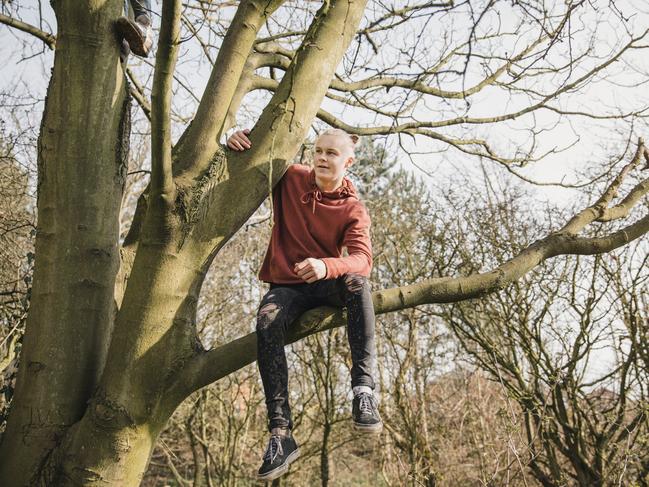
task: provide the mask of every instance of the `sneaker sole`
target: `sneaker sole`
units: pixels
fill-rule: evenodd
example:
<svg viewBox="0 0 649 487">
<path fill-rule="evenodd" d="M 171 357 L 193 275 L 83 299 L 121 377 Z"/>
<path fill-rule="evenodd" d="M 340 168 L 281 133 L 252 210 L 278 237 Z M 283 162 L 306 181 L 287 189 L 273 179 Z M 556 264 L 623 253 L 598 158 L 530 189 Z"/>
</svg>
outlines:
<svg viewBox="0 0 649 487">
<path fill-rule="evenodd" d="M 374 425 L 367 425 L 359 423 L 354 422 L 353 425 L 354 430 L 361 433 L 372 434 L 380 434 L 383 429 L 383 424 L 379 423 Z"/>
<path fill-rule="evenodd" d="M 148 57 L 148 50 L 144 51 L 144 41 L 138 29 L 126 17 L 121 17 L 116 22 L 116 27 L 119 34 L 127 41 L 132 53 L 141 57 Z"/>
<path fill-rule="evenodd" d="M 299 457 L 299 449 L 297 449 L 289 455 L 286 459 L 284 463 L 272 470 L 264 474 L 258 474 L 257 477 L 260 480 L 268 481 L 273 480 L 281 476 L 287 472 L 290 464 Z"/>
</svg>

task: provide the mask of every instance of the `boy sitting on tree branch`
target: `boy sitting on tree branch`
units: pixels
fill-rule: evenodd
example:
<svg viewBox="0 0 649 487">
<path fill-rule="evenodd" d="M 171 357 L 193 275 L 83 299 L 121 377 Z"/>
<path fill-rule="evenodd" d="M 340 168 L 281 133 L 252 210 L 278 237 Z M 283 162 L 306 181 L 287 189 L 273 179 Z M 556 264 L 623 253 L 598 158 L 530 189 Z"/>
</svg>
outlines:
<svg viewBox="0 0 649 487">
<path fill-rule="evenodd" d="M 288 399 L 288 370 L 284 346 L 288 326 L 307 310 L 324 305 L 347 308 L 347 331 L 352 357 L 351 382 L 354 395 L 352 411 L 354 429 L 363 433 L 379 433 L 382 429 L 382 422 L 377 409 L 372 372 L 376 358 L 374 310 L 368 278 L 373 263 L 369 230 L 370 218 L 351 181 L 345 176 L 346 170 L 354 161 L 354 148 L 358 138 L 338 129 L 328 129 L 316 139 L 314 147 L 314 167 L 292 163 L 273 191 L 274 224 L 268 249 L 259 274 L 260 279 L 270 284 L 270 289 L 262 299 L 257 315 L 257 361 L 264 388 L 271 436 L 258 475 L 259 480 L 272 480 L 285 473 L 290 463 L 298 457 L 298 447 L 291 433 L 293 425 Z M 250 149 L 249 130 L 236 131 L 227 141 L 228 148 L 239 151 Z M 348 256 L 342 256 L 342 247 L 347 248 Z"/>
</svg>

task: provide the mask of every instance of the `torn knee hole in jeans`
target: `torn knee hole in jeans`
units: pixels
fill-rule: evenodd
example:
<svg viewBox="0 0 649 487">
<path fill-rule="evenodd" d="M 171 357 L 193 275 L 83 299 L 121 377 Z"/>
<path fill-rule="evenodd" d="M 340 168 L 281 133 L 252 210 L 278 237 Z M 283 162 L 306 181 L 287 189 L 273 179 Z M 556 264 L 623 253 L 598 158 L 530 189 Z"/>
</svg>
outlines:
<svg viewBox="0 0 649 487">
<path fill-rule="evenodd" d="M 358 275 L 350 274 L 345 276 L 344 281 L 346 291 L 353 294 L 360 294 L 362 290 L 365 281 L 363 277 Z"/>
<path fill-rule="evenodd" d="M 268 303 L 259 309 L 257 320 L 257 329 L 266 329 L 276 318 L 281 309 L 276 303 Z"/>
</svg>

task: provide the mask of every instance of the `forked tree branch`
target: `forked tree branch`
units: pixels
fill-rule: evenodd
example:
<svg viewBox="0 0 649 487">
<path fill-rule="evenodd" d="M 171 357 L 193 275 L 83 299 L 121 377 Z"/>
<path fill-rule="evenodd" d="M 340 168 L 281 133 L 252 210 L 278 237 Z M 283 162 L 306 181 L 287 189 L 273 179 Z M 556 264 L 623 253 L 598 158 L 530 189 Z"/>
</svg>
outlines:
<svg viewBox="0 0 649 487">
<path fill-rule="evenodd" d="M 238 153 L 232 151 L 227 154 L 227 177 L 210 185 L 197 202 L 200 212 L 192 232 L 197 238 L 193 241 L 203 246 L 210 255 L 217 251 L 227 240 L 255 211 L 287 168 L 290 161 L 299 148 L 322 101 L 336 69 L 355 33 L 365 8 L 366 0 L 333 0 L 322 4 L 289 67 L 273 96 L 256 123 L 250 135 L 252 147 L 244 152 Z M 234 206 L 230 204 L 233 192 L 239 194 L 238 205 Z"/>
<path fill-rule="evenodd" d="M 625 218 L 631 210 L 639 201 L 643 197 L 649 192 L 649 179 L 645 179 L 634 187 L 620 203 L 610 208 L 605 208 L 601 216 L 595 221 L 600 222 L 605 222 Z M 627 166 L 629 170 L 636 166 L 640 163 L 642 156 L 645 160 L 649 160 L 649 150 L 645 147 L 642 139 L 640 139 L 638 149 L 632 162 Z M 615 194 L 622 182 L 621 180 L 615 187 Z M 649 164 L 643 168 L 649 170 Z"/>
<path fill-rule="evenodd" d="M 631 170 L 638 166 L 646 149 L 644 144 L 644 140 L 640 137 L 636 152 L 630 163 L 625 166 L 609 185 L 598 200 L 594 204 L 583 210 L 569 220 L 560 232 L 571 235 L 576 235 L 588 225 L 596 221 L 612 221 L 618 213 L 620 218 L 626 215 L 631 209 L 649 189 L 649 180 L 645 180 L 637 184 L 628 194 L 621 203 L 612 208 L 608 208 L 612 201 L 617 195 L 618 191 L 624 180 Z"/>
<path fill-rule="evenodd" d="M 181 172 L 184 167 L 192 168 L 193 172 L 200 173 L 212 158 L 218 147 L 218 142 L 227 116 L 228 110 L 258 32 L 270 14 L 280 6 L 284 0 L 247 0 L 240 4 L 224 39 L 193 121 L 186 130 L 177 145 L 176 153 L 180 166 L 174 171 Z"/>
</svg>

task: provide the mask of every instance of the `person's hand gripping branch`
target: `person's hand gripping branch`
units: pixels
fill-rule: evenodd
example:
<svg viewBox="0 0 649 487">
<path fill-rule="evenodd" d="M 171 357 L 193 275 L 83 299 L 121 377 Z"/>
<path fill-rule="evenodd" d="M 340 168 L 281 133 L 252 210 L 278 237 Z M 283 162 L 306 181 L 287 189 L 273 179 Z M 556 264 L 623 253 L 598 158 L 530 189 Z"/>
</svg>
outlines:
<svg viewBox="0 0 649 487">
<path fill-rule="evenodd" d="M 299 262 L 294 265 L 294 272 L 303 280 L 308 283 L 312 283 L 326 277 L 327 271 L 326 265 L 322 260 L 313 258 L 308 258 L 300 262 Z"/>
<path fill-rule="evenodd" d="M 237 151 L 242 151 L 251 148 L 251 142 L 247 136 L 250 134 L 250 129 L 245 129 L 243 130 L 237 131 L 233 134 L 227 139 L 227 146 L 231 149 Z"/>
</svg>

